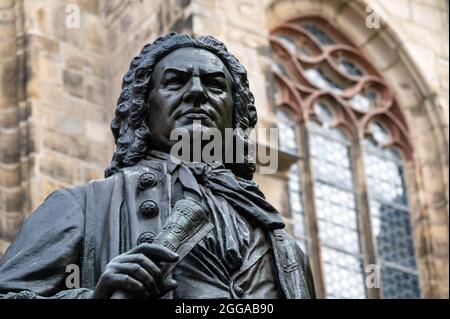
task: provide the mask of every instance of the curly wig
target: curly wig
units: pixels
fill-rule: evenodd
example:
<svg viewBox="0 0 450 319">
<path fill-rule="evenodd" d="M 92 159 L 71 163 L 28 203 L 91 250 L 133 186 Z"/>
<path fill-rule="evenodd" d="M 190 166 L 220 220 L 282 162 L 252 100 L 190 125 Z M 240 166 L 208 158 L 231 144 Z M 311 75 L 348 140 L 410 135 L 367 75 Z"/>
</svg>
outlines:
<svg viewBox="0 0 450 319">
<path fill-rule="evenodd" d="M 238 135 L 234 138 L 244 139 L 245 154 L 240 154 L 241 158 L 225 165 L 238 176 L 247 179 L 252 179 L 255 168 L 252 157 L 247 154 L 251 145 L 248 134 L 249 130 L 254 127 L 257 121 L 257 114 L 254 102 L 254 97 L 249 87 L 246 70 L 239 62 L 237 58 L 231 54 L 223 43 L 211 36 L 204 36 L 194 39 L 190 35 L 171 32 L 144 46 L 139 55 L 132 59 L 129 70 L 123 77 L 122 90 L 118 100 L 114 118 L 111 123 L 111 128 L 116 144 L 116 148 L 109 166 L 105 171 L 105 177 L 111 176 L 122 168 L 134 165 L 144 158 L 152 148 L 151 135 L 146 119 L 151 115 L 151 107 L 147 100 L 151 87 L 151 77 L 156 64 L 165 56 L 179 48 L 189 47 L 205 49 L 218 56 L 230 72 L 232 77 L 234 106 L 233 111 L 233 129 L 241 129 L 245 132 L 242 136 Z"/>
</svg>

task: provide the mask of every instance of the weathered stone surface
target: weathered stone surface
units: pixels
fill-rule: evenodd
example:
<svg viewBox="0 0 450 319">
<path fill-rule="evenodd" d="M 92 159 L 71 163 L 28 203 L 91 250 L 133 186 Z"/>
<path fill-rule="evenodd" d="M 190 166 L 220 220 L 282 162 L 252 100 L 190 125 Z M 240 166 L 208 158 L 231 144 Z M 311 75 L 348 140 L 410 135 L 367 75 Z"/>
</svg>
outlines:
<svg viewBox="0 0 450 319">
<path fill-rule="evenodd" d="M 20 158 L 20 147 L 11 147 L 15 144 L 11 141 L 19 141 L 20 131 L 16 128 L 14 129 L 2 130 L 0 136 L 0 162 L 7 164 L 13 164 L 18 162 Z"/>
<path fill-rule="evenodd" d="M 77 166 L 77 161 L 67 157 L 63 154 L 59 154 L 54 152 L 47 151 L 41 161 L 40 169 L 42 174 L 46 175 L 55 180 L 57 180 L 67 184 L 73 184 L 75 179 L 74 176 L 74 172 Z"/>
<path fill-rule="evenodd" d="M 13 60 L 5 63 L 0 64 L 0 86 L 2 93 L 0 96 L 0 106 L 1 108 L 5 107 L 9 107 L 15 104 L 16 95 L 17 89 L 17 80 L 16 65 Z"/>
<path fill-rule="evenodd" d="M 0 183 L 0 187 L 14 187 L 18 185 L 20 185 L 21 180 L 20 175 L 20 173 L 16 166 L 18 165 L 1 165 L 0 163 L 0 176 L 1 174 Z"/>
<path fill-rule="evenodd" d="M 64 89 L 70 94 L 79 97 L 84 97 L 84 91 L 83 76 L 77 73 L 67 70 L 66 69 L 63 73 L 63 77 Z"/>
</svg>

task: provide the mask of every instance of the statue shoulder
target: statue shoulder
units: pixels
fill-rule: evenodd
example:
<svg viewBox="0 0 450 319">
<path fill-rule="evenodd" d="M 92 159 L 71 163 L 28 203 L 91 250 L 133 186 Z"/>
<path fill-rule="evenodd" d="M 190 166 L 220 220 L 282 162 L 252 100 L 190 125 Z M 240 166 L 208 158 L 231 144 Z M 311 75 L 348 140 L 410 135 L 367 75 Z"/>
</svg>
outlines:
<svg viewBox="0 0 450 319">
<path fill-rule="evenodd" d="M 62 201 L 71 201 L 73 200 L 77 202 L 79 206 L 84 209 L 87 198 L 94 198 L 97 196 L 101 196 L 103 197 L 114 190 L 114 188 L 121 187 L 123 180 L 123 176 L 122 172 L 118 172 L 118 173 L 103 179 L 92 180 L 86 183 L 69 187 L 63 188 L 55 191 L 49 195 L 46 199 L 44 203 L 51 199 L 56 199 Z"/>
</svg>

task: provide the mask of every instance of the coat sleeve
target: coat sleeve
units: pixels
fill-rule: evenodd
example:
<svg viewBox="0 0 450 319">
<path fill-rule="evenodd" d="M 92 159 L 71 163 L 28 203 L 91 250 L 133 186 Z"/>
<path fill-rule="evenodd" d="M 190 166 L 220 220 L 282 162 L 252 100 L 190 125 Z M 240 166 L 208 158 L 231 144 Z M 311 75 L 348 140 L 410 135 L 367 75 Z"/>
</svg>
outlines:
<svg viewBox="0 0 450 319">
<path fill-rule="evenodd" d="M 82 288 L 68 289 L 66 283 L 67 276 L 66 267 L 70 265 L 77 265 L 81 270 L 80 257 L 82 251 L 84 227 L 84 214 L 83 209 L 71 193 L 66 190 L 60 190 L 51 194 L 44 202 L 30 217 L 24 224 L 22 228 L 0 261 L 0 298 L 38 298 L 86 298 L 92 291 Z"/>
<path fill-rule="evenodd" d="M 309 294 L 311 299 L 315 299 L 317 298 L 315 286 L 312 272 L 311 267 L 310 261 L 308 257 L 303 251 L 297 243 L 295 243 L 296 248 L 297 252 L 298 260 L 303 271 L 306 283 L 308 288 Z"/>
</svg>

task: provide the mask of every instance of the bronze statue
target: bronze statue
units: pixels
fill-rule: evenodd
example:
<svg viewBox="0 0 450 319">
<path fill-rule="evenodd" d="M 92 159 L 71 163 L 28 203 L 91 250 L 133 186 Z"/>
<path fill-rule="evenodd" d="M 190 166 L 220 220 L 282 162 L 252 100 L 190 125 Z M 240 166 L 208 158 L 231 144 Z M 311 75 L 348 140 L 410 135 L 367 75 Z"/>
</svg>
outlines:
<svg viewBox="0 0 450 319">
<path fill-rule="evenodd" d="M 172 160 L 169 154 L 174 143 L 169 136 L 174 129 L 185 128 L 192 133 L 194 120 L 200 121 L 204 129 L 240 128 L 246 130 L 255 126 L 257 117 L 254 99 L 248 84 L 246 70 L 221 42 L 209 35 L 194 39 L 187 35 L 170 32 L 144 47 L 139 55 L 132 60 L 129 70 L 123 78 L 122 90 L 111 126 L 117 147 L 110 165 L 105 171 L 106 178 L 52 193 L 26 222 L 0 262 L 0 297 L 7 298 L 305 298 L 316 298 L 308 258 L 292 238 L 283 230 L 284 224 L 280 215 L 266 200 L 256 184 L 251 181 L 255 168 L 247 153 L 238 154 L 243 161 L 209 163 Z M 79 288 L 68 289 L 65 283 L 66 267 L 72 263 L 81 268 L 81 284 Z M 237 136 L 249 145 L 248 135 Z"/>
</svg>

